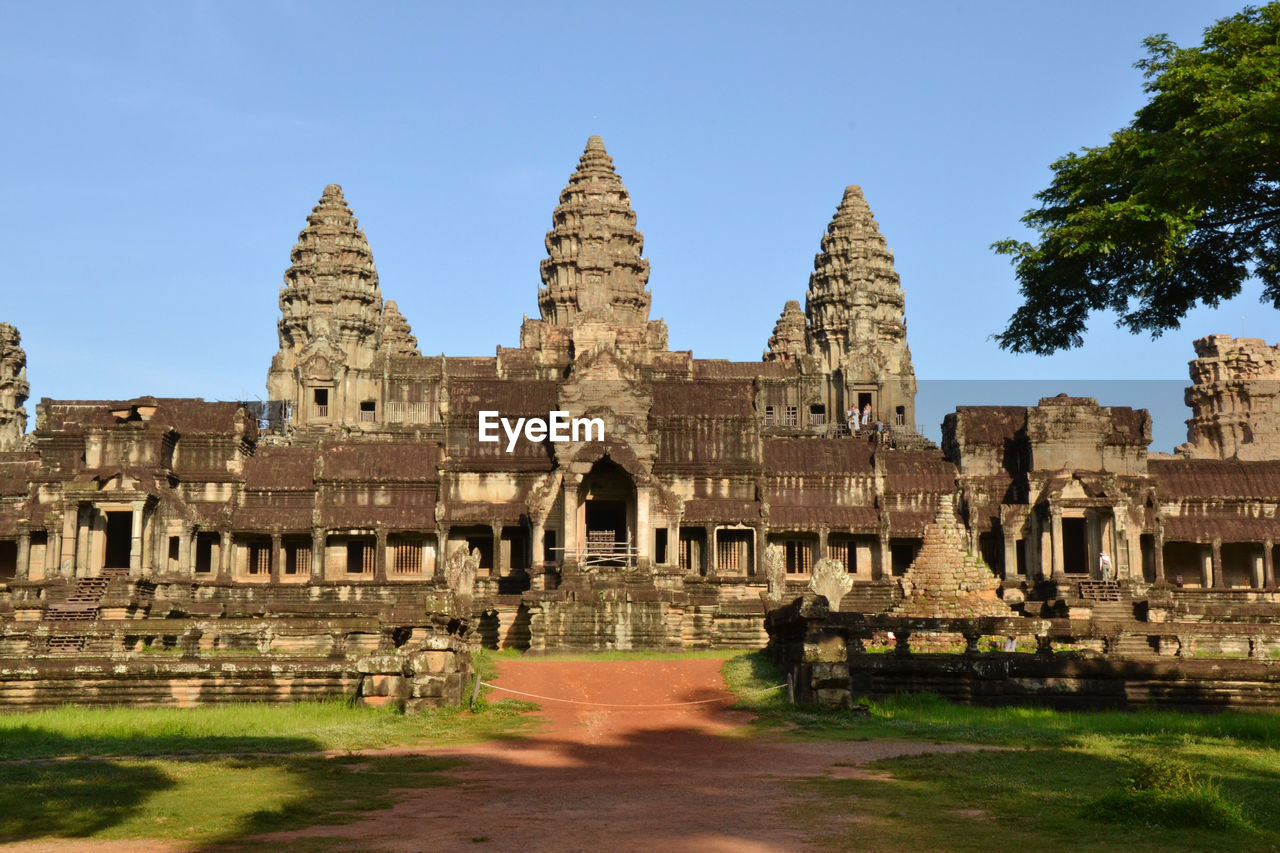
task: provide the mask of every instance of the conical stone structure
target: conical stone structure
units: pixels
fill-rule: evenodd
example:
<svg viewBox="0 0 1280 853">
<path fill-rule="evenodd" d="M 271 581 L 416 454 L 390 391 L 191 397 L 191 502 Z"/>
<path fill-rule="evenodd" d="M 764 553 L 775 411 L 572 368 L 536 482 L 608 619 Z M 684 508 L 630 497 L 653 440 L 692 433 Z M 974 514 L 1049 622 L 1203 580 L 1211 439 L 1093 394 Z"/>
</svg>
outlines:
<svg viewBox="0 0 1280 853">
<path fill-rule="evenodd" d="M 805 309 L 810 353 L 816 357 L 825 373 L 840 376 L 842 388 L 833 389 L 840 398 L 827 401 L 834 411 L 862 407 L 859 401 L 872 403 L 874 417 L 890 424 L 914 426 L 915 377 L 906 340 L 905 299 L 891 254 L 859 186 L 848 186 L 824 237 L 810 279 Z"/>
<path fill-rule="evenodd" d="M 917 617 L 972 618 L 981 617 L 1006 617 L 1014 615 L 1006 603 L 998 596 L 999 580 L 979 556 L 969 551 L 965 529 L 955 516 L 952 496 L 946 495 L 941 498 L 938 512 L 933 522 L 926 525 L 921 549 L 901 580 L 904 597 L 890 612 L 894 615 Z"/>
<path fill-rule="evenodd" d="M 371 249 L 344 197 L 340 185 L 327 185 L 319 202 L 314 208 L 291 253 L 292 264 L 285 274 L 285 287 L 281 290 L 279 331 L 281 348 L 301 349 L 314 337 L 325 336 L 348 352 L 349 358 L 357 358 L 359 347 L 375 338 L 381 325 L 382 297 Z"/>
<path fill-rule="evenodd" d="M 768 340 L 767 348 L 762 360 L 792 362 L 799 360 L 806 352 L 806 323 L 805 316 L 798 301 L 790 300 L 785 303 L 784 309 L 775 325 L 772 336 Z"/>
<path fill-rule="evenodd" d="M 633 364 L 650 364 L 658 354 L 667 352 L 667 328 L 662 320 L 650 321 L 649 262 L 643 256 L 643 235 L 638 231 L 629 196 L 600 137 L 592 136 L 559 199 L 545 243 L 548 254 L 539 267 L 543 286 L 538 291 L 539 319 L 525 319 L 520 332 L 521 348 L 535 351 L 535 360 L 542 366 L 559 370 L 585 354 L 607 350 Z"/>
<path fill-rule="evenodd" d="M 341 187 L 333 183 L 326 187 L 291 252 L 291 264 L 284 276 L 285 285 L 280 292 L 279 349 L 272 362 L 267 382 L 270 399 L 292 405 L 291 423 L 328 428 L 373 423 L 379 418 L 380 387 L 374 371 L 384 330 L 383 301 L 373 255 L 366 238 L 345 199 Z M 401 329 L 393 317 L 391 335 L 401 349 L 412 338 L 406 321 Z"/>
<path fill-rule="evenodd" d="M 393 356 L 412 356 L 421 354 L 418 348 L 418 343 L 407 320 L 399 310 L 396 302 L 388 300 L 384 306 L 381 334 L 381 351 Z"/>
<path fill-rule="evenodd" d="M 27 420 L 25 404 L 29 394 L 29 386 L 26 375 L 26 355 L 21 346 L 20 332 L 9 323 L 0 323 L 0 452 L 22 449 Z"/>
<path fill-rule="evenodd" d="M 629 196 L 600 137 L 591 136 L 553 214 L 553 229 L 546 234 L 548 257 L 541 262 L 542 287 L 538 299 L 542 320 L 563 326 L 581 311 L 605 314 L 621 325 L 641 325 L 649 319 L 650 295 L 646 290 L 649 274 L 649 261 L 642 257 L 643 235 L 636 228 L 636 216 L 631 208 Z"/>
</svg>

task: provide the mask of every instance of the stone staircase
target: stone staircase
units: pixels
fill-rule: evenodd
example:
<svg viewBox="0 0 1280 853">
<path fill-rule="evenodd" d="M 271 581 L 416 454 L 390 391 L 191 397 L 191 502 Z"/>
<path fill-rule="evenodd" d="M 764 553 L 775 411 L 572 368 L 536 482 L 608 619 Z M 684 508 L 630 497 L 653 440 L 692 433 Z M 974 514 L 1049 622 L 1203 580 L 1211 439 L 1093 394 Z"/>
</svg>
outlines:
<svg viewBox="0 0 1280 853">
<path fill-rule="evenodd" d="M 1123 600 L 1119 584 L 1115 581 L 1089 580 L 1083 580 L 1078 583 L 1078 593 L 1080 598 L 1101 602 L 1117 602 Z"/>
<path fill-rule="evenodd" d="M 56 621 L 95 621 L 98 617 L 100 604 L 112 579 L 109 575 L 78 579 L 75 588 L 68 596 L 65 602 L 50 603 L 44 618 Z"/>
<path fill-rule="evenodd" d="M 1110 650 L 1111 654 L 1126 657 L 1149 657 L 1158 654 L 1152 646 L 1148 637 L 1140 634 L 1125 634 L 1119 638 L 1115 645 Z"/>
<path fill-rule="evenodd" d="M 1116 621 L 1132 621 L 1134 617 L 1134 610 L 1132 602 L 1123 600 L 1104 600 L 1094 602 L 1092 608 L 1092 616 L 1093 620 Z"/>
</svg>

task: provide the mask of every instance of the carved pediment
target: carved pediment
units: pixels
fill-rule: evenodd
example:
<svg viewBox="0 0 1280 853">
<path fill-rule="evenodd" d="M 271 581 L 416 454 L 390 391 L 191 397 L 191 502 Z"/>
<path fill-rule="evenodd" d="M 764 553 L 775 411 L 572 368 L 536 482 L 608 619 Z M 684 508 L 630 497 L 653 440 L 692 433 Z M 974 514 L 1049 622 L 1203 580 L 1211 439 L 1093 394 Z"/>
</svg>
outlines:
<svg viewBox="0 0 1280 853">
<path fill-rule="evenodd" d="M 345 353 L 327 338 L 322 337 L 312 340 L 298 356 L 299 374 L 303 379 L 318 382 L 332 382 L 336 372 L 345 367 Z"/>
</svg>

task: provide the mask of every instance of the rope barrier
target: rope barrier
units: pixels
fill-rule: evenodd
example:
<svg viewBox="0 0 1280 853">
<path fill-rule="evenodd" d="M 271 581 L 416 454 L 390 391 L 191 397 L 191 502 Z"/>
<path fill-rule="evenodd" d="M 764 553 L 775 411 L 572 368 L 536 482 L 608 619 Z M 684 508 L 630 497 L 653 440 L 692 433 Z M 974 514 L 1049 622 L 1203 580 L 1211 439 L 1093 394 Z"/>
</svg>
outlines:
<svg viewBox="0 0 1280 853">
<path fill-rule="evenodd" d="M 477 687 L 481 685 L 516 695 L 534 699 L 594 707 L 622 709 L 656 709 L 682 707 L 735 700 L 743 696 L 765 693 L 787 687 L 787 682 L 766 688 L 710 699 L 673 703 L 645 704 L 622 704 L 593 702 L 540 695 L 525 692 L 477 680 Z"/>
</svg>

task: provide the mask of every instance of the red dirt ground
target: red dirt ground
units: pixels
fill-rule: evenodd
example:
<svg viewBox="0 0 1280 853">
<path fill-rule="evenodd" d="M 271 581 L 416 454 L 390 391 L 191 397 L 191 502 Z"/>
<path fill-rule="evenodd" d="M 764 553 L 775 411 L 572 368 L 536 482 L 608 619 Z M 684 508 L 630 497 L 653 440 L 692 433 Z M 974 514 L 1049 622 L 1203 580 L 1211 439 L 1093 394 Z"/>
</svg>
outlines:
<svg viewBox="0 0 1280 853">
<path fill-rule="evenodd" d="M 616 851 L 696 851 L 700 853 L 819 850 L 803 827 L 787 814 L 804 803 L 793 782 L 806 777 L 863 775 L 857 766 L 896 755 L 968 749 L 963 746 L 878 741 L 793 743 L 728 735 L 751 720 L 747 712 L 726 710 L 721 702 L 670 708 L 625 709 L 540 700 L 545 727 L 524 739 L 438 749 L 374 750 L 378 754 L 415 752 L 459 757 L 466 763 L 445 773 L 459 784 L 403 792 L 393 809 L 371 813 L 359 823 L 259 836 L 264 850 L 287 839 L 339 838 L 338 849 L 414 852 L 425 850 Z M 616 705 L 654 705 L 730 697 L 719 673 L 722 659 L 692 658 L 675 660 L 565 661 L 528 659 L 500 661 L 496 685 L 537 695 Z M 18 845 L 22 851 L 183 851 L 193 846 L 160 842 L 94 842 L 52 840 Z M 491 700 L 510 695 L 494 689 Z M 851 808 L 848 820 L 856 824 L 858 816 Z"/>
<path fill-rule="evenodd" d="M 803 828 L 786 820 L 787 808 L 800 802 L 792 780 L 829 774 L 848 776 L 856 765 L 897 755 L 965 748 L 916 743 L 860 742 L 788 743 L 725 735 L 751 721 L 747 712 L 726 710 L 721 702 L 673 708 L 619 709 L 541 700 L 545 728 L 527 739 L 474 745 L 439 751 L 465 759 L 466 764 L 447 773 L 459 785 L 406 792 L 393 810 L 371 814 L 367 822 L 339 827 L 315 827 L 287 837 L 327 836 L 353 839 L 362 850 L 417 851 L 429 848 L 541 851 L 627 850 L 735 852 L 811 850 Z M 536 695 L 615 705 L 649 705 L 731 697 L 719 673 L 723 660 L 545 661 L 525 659 L 500 662 L 496 685 Z M 510 695 L 494 689 L 491 700 Z"/>
</svg>

